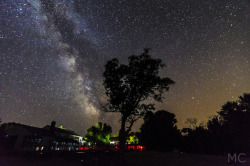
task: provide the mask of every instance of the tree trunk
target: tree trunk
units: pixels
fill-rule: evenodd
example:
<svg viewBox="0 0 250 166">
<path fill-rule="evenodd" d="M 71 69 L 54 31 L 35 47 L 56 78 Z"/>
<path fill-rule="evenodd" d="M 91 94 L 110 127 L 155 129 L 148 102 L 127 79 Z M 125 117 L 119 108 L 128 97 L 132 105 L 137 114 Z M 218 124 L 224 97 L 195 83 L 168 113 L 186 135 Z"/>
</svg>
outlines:
<svg viewBox="0 0 250 166">
<path fill-rule="evenodd" d="M 119 152 L 120 150 L 119 158 L 120 162 L 119 160 L 120 163 L 119 164 L 120 166 L 124 166 L 125 164 L 125 158 L 126 142 L 126 128 L 125 130 L 126 125 L 125 127 L 126 122 L 126 118 L 122 117 L 121 128 L 119 132 Z"/>
<path fill-rule="evenodd" d="M 119 132 L 119 147 L 121 152 L 125 152 L 125 147 L 126 149 L 125 145 L 126 147 L 126 133 L 125 128 L 126 118 L 122 117 L 121 128 Z"/>
</svg>

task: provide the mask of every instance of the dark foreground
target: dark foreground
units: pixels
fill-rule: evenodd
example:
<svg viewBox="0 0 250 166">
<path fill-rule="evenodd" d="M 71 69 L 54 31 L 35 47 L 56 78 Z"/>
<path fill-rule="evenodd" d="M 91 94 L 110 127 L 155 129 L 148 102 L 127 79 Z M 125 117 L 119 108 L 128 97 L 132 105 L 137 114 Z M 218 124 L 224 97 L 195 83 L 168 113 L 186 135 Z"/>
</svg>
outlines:
<svg viewBox="0 0 250 166">
<path fill-rule="evenodd" d="M 0 156 L 0 166 L 100 166 L 117 166 L 121 165 L 128 166 L 237 166 L 245 166 L 250 165 L 250 160 L 249 156 L 239 158 L 245 163 L 240 163 L 238 160 L 238 163 L 228 163 L 228 156 L 226 155 L 214 156 L 216 155 L 204 155 L 180 153 L 153 152 L 152 152 L 148 151 L 144 152 L 130 152 L 125 154 L 125 161 L 121 163 L 122 160 L 118 152 L 100 153 L 73 153 L 61 154 L 39 155 L 30 154 L 14 155 L 5 155 Z"/>
</svg>

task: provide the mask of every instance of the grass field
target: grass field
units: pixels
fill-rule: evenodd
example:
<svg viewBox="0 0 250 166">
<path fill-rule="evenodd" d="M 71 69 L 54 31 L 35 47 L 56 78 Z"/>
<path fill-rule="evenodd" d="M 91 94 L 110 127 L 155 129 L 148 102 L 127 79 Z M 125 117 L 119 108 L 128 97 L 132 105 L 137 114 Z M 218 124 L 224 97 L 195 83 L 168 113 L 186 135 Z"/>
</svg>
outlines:
<svg viewBox="0 0 250 166">
<path fill-rule="evenodd" d="M 156 152 L 147 151 L 145 152 L 132 152 L 126 153 L 125 158 L 124 166 L 250 166 L 250 157 L 241 158 L 242 161 L 245 161 L 245 163 L 228 163 L 228 155 L 223 156 L 209 155 L 203 155 L 182 153 L 178 153 Z M 115 153 L 92 153 L 88 154 L 75 154 L 47 156 L 35 156 L 31 155 L 17 156 L 0 156 L 0 166 L 100 166 L 116 166 L 120 165 L 120 159 L 119 154 Z"/>
</svg>

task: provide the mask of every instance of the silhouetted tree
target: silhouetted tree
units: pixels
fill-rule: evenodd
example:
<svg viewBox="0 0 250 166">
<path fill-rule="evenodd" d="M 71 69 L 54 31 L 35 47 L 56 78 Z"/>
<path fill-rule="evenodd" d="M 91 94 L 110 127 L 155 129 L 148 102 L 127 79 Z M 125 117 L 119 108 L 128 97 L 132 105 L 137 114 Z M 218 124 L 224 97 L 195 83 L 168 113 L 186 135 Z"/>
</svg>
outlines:
<svg viewBox="0 0 250 166">
<path fill-rule="evenodd" d="M 206 147 L 204 146 L 208 143 L 205 141 L 207 134 L 207 127 L 202 124 L 197 125 L 197 121 L 195 120 L 189 121 L 191 120 L 188 120 L 193 118 L 188 118 L 186 122 L 188 123 L 191 122 L 195 122 L 195 126 L 194 123 L 190 123 L 193 125 L 188 124 L 190 128 L 184 128 L 182 129 L 182 133 L 184 133 L 183 140 L 182 139 L 183 143 L 182 148 L 184 151 L 195 153 L 205 153 L 206 151 Z"/>
<path fill-rule="evenodd" d="M 141 127 L 141 142 L 149 149 L 164 150 L 168 151 L 173 150 L 177 148 L 179 148 L 180 135 L 180 131 L 178 130 L 176 125 L 177 121 L 174 114 L 163 110 L 161 110 L 153 114 L 152 112 L 147 112 L 144 118 L 144 123 Z"/>
<path fill-rule="evenodd" d="M 126 142 L 128 144 L 139 144 L 140 137 L 140 135 L 141 137 L 140 132 L 130 132 L 128 135 Z M 118 132 L 113 136 L 115 137 L 119 137 L 119 132 Z"/>
<path fill-rule="evenodd" d="M 188 118 L 185 123 L 186 124 L 187 124 L 190 129 L 195 129 L 197 126 L 197 119 L 195 118 Z"/>
<path fill-rule="evenodd" d="M 7 131 L 8 130 L 9 130 L 14 127 L 18 125 L 19 125 L 19 123 L 11 122 L 9 123 L 5 123 L 1 124 L 0 129 L 3 133 Z"/>
<path fill-rule="evenodd" d="M 0 118 L 0 138 L 1 140 L 1 136 L 2 138 L 5 133 L 5 130 L 6 126 L 5 128 L 6 124 L 4 123 L 3 125 L 1 120 Z"/>
<path fill-rule="evenodd" d="M 92 144 L 96 144 L 97 146 L 106 145 L 109 143 L 110 143 L 110 137 L 112 132 L 112 128 L 108 125 L 106 123 L 102 124 L 103 123 L 99 122 L 97 123 L 97 127 L 93 126 L 88 129 L 87 128 L 87 133 L 85 137 L 86 137 L 86 141 L 91 143 Z"/>
<path fill-rule="evenodd" d="M 208 120 L 207 125 L 207 136 L 206 140 L 208 147 L 207 152 L 210 153 L 221 153 L 225 152 L 226 147 L 228 146 L 226 141 L 227 137 L 225 134 L 225 130 L 221 116 L 217 115 L 214 116 Z"/>
<path fill-rule="evenodd" d="M 245 150 L 246 151 L 250 151 L 250 121 L 250 93 L 246 93 L 242 95 L 244 96 L 239 96 L 239 100 L 238 101 L 228 102 L 224 105 L 222 107 L 221 111 L 218 112 L 222 120 L 223 125 L 222 125 L 224 133 L 223 133 L 226 137 L 225 142 L 226 140 L 228 151 L 232 151 L 236 152 L 237 151 L 241 151 Z"/>
<path fill-rule="evenodd" d="M 146 100 L 151 97 L 152 98 L 159 102 L 162 101 L 162 95 L 164 91 L 168 91 L 170 84 L 174 84 L 174 81 L 166 77 L 162 79 L 159 75 L 159 69 L 164 66 L 160 59 L 153 59 L 149 54 L 149 49 L 145 49 L 141 55 L 137 56 L 133 55 L 129 57 L 129 61 L 128 65 L 118 63 L 120 62 L 115 58 L 107 62 L 105 66 L 105 72 L 103 73 L 104 79 L 104 86 L 108 97 L 108 101 L 106 106 L 104 106 L 104 110 L 108 112 L 116 112 L 121 113 L 121 127 L 119 133 L 120 150 L 123 151 L 125 150 L 125 145 L 127 136 L 136 120 L 142 117 L 145 112 L 154 109 L 154 104 L 146 104 Z"/>
<path fill-rule="evenodd" d="M 12 148 L 13 148 L 13 147 L 15 144 L 14 140 L 15 142 L 15 140 L 9 138 L 7 132 L 9 130 L 10 130 L 17 125 L 19 125 L 18 123 L 13 122 L 9 123 L 3 123 L 0 127 L 0 153 L 2 150 L 7 151 Z"/>
<path fill-rule="evenodd" d="M 189 125 L 189 128 L 185 128 L 181 131 L 185 133 L 183 144 L 183 149 L 189 152 L 202 153 L 217 153 L 234 152 L 232 153 L 241 152 L 249 152 L 250 150 L 250 105 L 250 93 L 244 95 L 239 97 L 239 100 L 225 103 L 222 107 L 218 114 L 209 119 L 206 126 L 199 126 L 194 128 L 193 125 Z M 193 122 L 192 120 L 188 122 Z"/>
</svg>

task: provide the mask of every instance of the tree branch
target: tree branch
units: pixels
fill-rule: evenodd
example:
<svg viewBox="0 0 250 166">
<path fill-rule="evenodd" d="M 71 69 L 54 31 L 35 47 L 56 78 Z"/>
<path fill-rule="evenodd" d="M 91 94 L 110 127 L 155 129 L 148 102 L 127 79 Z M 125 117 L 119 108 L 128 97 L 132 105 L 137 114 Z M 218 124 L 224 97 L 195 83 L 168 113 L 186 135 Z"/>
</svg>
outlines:
<svg viewBox="0 0 250 166">
<path fill-rule="evenodd" d="M 128 134 L 131 130 L 134 123 L 135 122 L 140 118 L 140 115 L 138 115 L 138 116 L 133 118 L 133 117 L 130 119 L 129 120 L 130 125 L 127 127 L 126 126 L 127 130 L 126 133 Z"/>
</svg>

